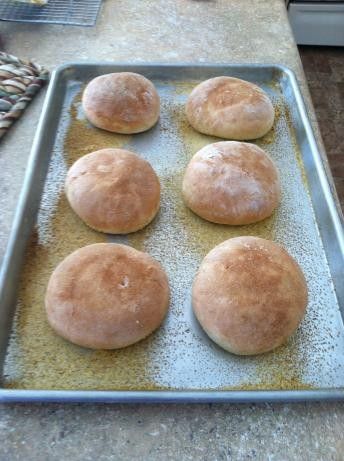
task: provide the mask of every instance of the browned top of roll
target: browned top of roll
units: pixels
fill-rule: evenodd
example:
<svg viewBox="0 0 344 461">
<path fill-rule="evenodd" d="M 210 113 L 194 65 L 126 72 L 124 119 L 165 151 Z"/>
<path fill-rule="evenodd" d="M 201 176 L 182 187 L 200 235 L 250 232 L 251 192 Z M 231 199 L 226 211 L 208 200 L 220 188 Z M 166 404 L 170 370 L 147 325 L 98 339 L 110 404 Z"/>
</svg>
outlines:
<svg viewBox="0 0 344 461">
<path fill-rule="evenodd" d="M 160 107 L 160 102 L 158 94 L 152 82 L 140 74 L 129 72 L 118 72 L 99 76 L 89 82 L 82 96 L 82 103 L 85 114 L 89 121 L 94 125 L 100 128 L 113 132 L 125 134 L 138 133 L 149 129 L 156 123 L 159 117 Z"/>
<path fill-rule="evenodd" d="M 193 309 L 200 323 L 209 336 L 218 344 L 225 349 L 236 354 L 248 355 L 262 353 L 273 349 L 283 343 L 294 332 L 304 315 L 307 303 L 307 286 L 302 271 L 294 259 L 281 247 L 274 242 L 256 237 L 247 236 L 230 239 L 217 246 L 205 257 L 195 278 L 193 288 Z"/>
<path fill-rule="evenodd" d="M 149 163 L 145 160 L 132 152 L 121 149 L 103 149 L 84 156 L 77 160 L 72 166 L 68 172 L 66 180 L 66 194 L 72 208 L 89 226 L 99 231 L 116 234 L 133 232 L 144 227 L 153 219 L 159 209 L 160 197 L 160 185 L 158 177 Z"/>
<path fill-rule="evenodd" d="M 280 187 L 278 171 L 270 158 L 264 151 L 254 144 L 232 141 L 224 141 L 208 145 L 195 154 L 189 163 L 185 172 L 183 183 L 183 196 L 188 207 L 201 217 L 212 222 L 223 224 L 240 225 L 256 222 L 270 216 L 278 204 L 280 197 Z"/>
<path fill-rule="evenodd" d="M 49 281 L 45 301 L 49 323 L 58 334 L 76 344 L 95 349 L 109 349 L 125 347 L 144 338 L 159 326 L 167 311 L 169 295 L 168 281 L 164 271 L 158 262 L 147 254 L 136 250 L 128 246 L 108 243 L 98 243 L 81 248 L 69 255 L 56 267 Z"/>
<path fill-rule="evenodd" d="M 265 92 L 258 86 L 249 82 L 235 78 L 223 76 L 209 79 L 196 86 L 191 93 L 188 99 L 186 107 L 186 114 L 189 121 L 193 128 L 202 133 L 227 139 L 242 140 L 249 140 L 258 138 L 266 134 L 272 127 L 274 120 L 274 110 L 271 101 Z"/>
</svg>

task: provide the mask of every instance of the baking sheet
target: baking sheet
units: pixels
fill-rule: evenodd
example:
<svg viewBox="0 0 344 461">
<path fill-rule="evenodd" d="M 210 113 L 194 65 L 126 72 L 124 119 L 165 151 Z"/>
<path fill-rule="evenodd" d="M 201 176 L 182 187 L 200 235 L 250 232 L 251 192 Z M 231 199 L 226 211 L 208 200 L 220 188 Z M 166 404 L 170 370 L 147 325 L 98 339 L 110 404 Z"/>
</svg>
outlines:
<svg viewBox="0 0 344 461">
<path fill-rule="evenodd" d="M 186 391 L 190 397 L 201 390 L 206 400 L 217 399 L 217 391 L 228 400 L 245 399 L 248 392 L 252 400 L 260 398 L 256 391 L 277 391 L 279 399 L 290 390 L 316 397 L 318 390 L 328 389 L 328 395 L 344 387 L 344 329 L 335 288 L 340 260 L 328 265 L 312 204 L 314 174 L 307 179 L 316 153 L 309 141 L 291 83 L 292 75 L 282 68 L 267 66 L 204 66 L 200 67 L 76 65 L 62 68 L 56 75 L 48 98 L 54 111 L 47 112 L 39 130 L 45 125 L 48 131 L 36 139 L 34 150 L 41 151 L 49 142 L 54 143 L 53 149 L 46 148 L 46 161 L 32 165 L 32 172 L 39 170 L 42 182 L 51 155 L 50 165 L 35 229 L 25 256 L 15 318 L 4 364 L 3 384 L 6 389 L 16 389 L 2 396 L 24 395 L 17 390 L 73 390 L 68 400 L 82 398 L 82 391 L 109 391 L 115 400 L 129 400 L 138 391 L 145 400 L 154 399 L 152 391 L 160 391 L 161 400 L 177 399 Z M 281 173 L 282 196 L 281 205 L 271 218 L 255 225 L 232 227 L 209 223 L 199 218 L 184 206 L 180 192 L 183 172 L 192 155 L 203 146 L 219 139 L 197 133 L 187 123 L 184 113 L 185 101 L 192 88 L 202 80 L 217 75 L 231 75 L 258 83 L 272 98 L 277 114 L 274 129 L 256 143 L 270 154 Z M 279 242 L 297 259 L 306 276 L 310 299 L 306 317 L 296 335 L 285 345 L 270 353 L 254 357 L 237 357 L 222 350 L 206 337 L 192 314 L 190 295 L 192 281 L 201 261 L 208 251 L 222 241 L 238 235 L 256 235 Z M 162 327 L 147 339 L 126 349 L 115 351 L 93 351 L 74 346 L 55 335 L 46 322 L 43 300 L 48 279 L 55 266 L 69 253 L 84 245 L 104 241 L 126 243 L 149 253 L 160 261 L 169 276 L 172 294 L 169 313 Z M 123 237 L 107 236 L 87 228 L 68 206 L 63 191 L 65 174 L 70 165 L 83 154 L 105 147 L 122 147 L 135 151 L 150 162 L 159 176 L 162 186 L 161 209 L 156 219 L 142 231 Z M 128 69 L 141 73 L 152 79 L 161 97 L 161 117 L 158 125 L 148 132 L 136 135 L 117 135 L 94 128 L 85 119 L 80 102 L 80 96 L 85 83 L 96 75 L 108 72 Z M 27 192 L 32 182 L 27 184 L 26 197 L 33 207 L 34 197 Z M 44 392 L 35 396 L 44 399 Z M 318 189 L 325 190 L 318 181 Z"/>
</svg>

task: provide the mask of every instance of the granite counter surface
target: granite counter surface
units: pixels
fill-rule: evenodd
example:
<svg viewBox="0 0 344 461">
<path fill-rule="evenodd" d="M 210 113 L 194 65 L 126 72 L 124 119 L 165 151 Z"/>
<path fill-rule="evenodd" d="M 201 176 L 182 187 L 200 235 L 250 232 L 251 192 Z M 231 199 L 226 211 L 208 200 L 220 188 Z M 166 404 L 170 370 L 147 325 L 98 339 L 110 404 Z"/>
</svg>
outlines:
<svg viewBox="0 0 344 461">
<path fill-rule="evenodd" d="M 306 403 L 305 404 L 215 405 L 40 405 L 24 404 L 0 405 L 0 460 L 124 460 L 229 460 L 233 459 L 282 460 L 344 460 L 344 403 Z M 283 0 L 141 0 L 105 0 L 95 27 L 89 28 L 53 25 L 1 23 L 0 32 L 6 51 L 22 58 L 31 58 L 51 69 L 67 61 L 96 60 L 139 63 L 139 62 L 282 63 L 295 72 L 303 93 L 327 171 L 328 167 L 298 53 L 288 22 Z M 25 171 L 27 160 L 44 97 L 44 90 L 29 107 L 30 117 L 26 114 L 10 131 L 1 144 L 0 159 L 0 258 L 3 255 Z"/>
</svg>

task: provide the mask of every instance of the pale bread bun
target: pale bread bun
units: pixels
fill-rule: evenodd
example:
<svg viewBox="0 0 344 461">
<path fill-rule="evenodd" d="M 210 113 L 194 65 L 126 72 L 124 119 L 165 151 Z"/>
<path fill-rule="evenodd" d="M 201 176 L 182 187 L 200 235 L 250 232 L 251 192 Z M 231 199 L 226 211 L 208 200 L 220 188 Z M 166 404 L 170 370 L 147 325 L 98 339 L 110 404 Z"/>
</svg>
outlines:
<svg viewBox="0 0 344 461">
<path fill-rule="evenodd" d="M 265 92 L 255 84 L 236 78 L 222 76 L 209 79 L 196 86 L 191 93 L 187 101 L 186 108 L 186 114 L 189 122 L 194 129 L 202 133 L 227 139 L 242 140 L 252 140 L 263 136 L 272 128 L 274 120 L 274 108 L 269 98 Z"/>
<path fill-rule="evenodd" d="M 240 225 L 254 223 L 270 216 L 279 203 L 280 195 L 280 186 L 278 172 L 273 162 L 265 152 L 254 144 L 232 141 L 224 141 L 208 145 L 195 154 L 188 165 L 184 176 L 182 189 L 185 202 L 192 211 L 203 218 L 214 223 L 234 225 Z"/>
<path fill-rule="evenodd" d="M 82 105 L 87 119 L 94 125 L 99 128 L 113 132 L 124 134 L 129 134 L 143 132 L 155 125 L 159 117 L 160 107 L 160 102 L 158 94 L 152 82 L 140 74 L 129 72 L 118 72 L 99 76 L 90 81 L 83 92 L 82 101 Z"/>
<path fill-rule="evenodd" d="M 227 351 L 241 355 L 251 355 L 267 352 L 281 345 L 293 334 L 304 316 L 307 303 L 307 285 L 301 269 L 293 258 L 281 247 L 274 242 L 259 238 L 246 236 L 229 239 L 212 249 L 204 259 L 194 280 L 192 296 L 193 310 L 202 327 L 212 340 Z"/>
<path fill-rule="evenodd" d="M 78 216 L 90 227 L 101 232 L 116 234 L 124 234 L 137 231 L 150 223 L 158 212 L 160 200 L 160 185 L 158 177 L 149 163 L 132 152 L 121 149 L 103 149 L 86 155 L 78 159 L 68 171 L 65 185 L 66 195 L 71 206 Z"/>
<path fill-rule="evenodd" d="M 52 274 L 48 284 L 45 300 L 48 322 L 55 331 L 64 338 L 78 345 L 94 349 L 113 349 L 126 347 L 143 339 L 159 327 L 167 312 L 169 300 L 169 288 L 167 276 L 159 263 L 147 254 L 125 245 L 106 243 L 99 243 L 80 248 L 65 258 L 56 268 Z"/>
</svg>

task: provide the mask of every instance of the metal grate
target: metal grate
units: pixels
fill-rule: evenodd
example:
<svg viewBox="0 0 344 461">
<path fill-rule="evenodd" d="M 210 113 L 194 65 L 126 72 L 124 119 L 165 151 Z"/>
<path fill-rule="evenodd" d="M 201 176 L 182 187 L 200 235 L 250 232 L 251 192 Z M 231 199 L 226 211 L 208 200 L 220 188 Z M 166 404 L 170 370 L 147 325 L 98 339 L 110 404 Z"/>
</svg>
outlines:
<svg viewBox="0 0 344 461">
<path fill-rule="evenodd" d="M 96 21 L 100 6 L 102 0 L 48 0 L 47 4 L 43 6 L 25 3 L 20 3 L 13 0 L 2 0 L 0 3 L 0 20 L 23 22 L 64 24 L 86 26 L 93 26 Z"/>
</svg>

